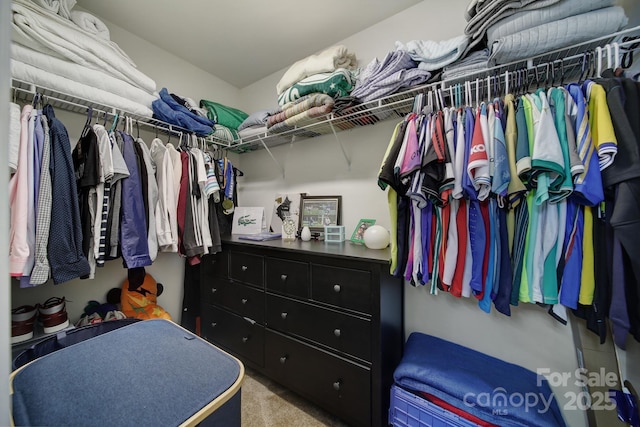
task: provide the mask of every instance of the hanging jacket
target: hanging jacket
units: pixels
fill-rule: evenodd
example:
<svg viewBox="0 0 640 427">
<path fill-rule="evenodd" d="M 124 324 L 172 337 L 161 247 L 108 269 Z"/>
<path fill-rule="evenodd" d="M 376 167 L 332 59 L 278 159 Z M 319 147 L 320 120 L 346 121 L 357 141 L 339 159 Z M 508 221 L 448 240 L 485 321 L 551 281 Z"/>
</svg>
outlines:
<svg viewBox="0 0 640 427">
<path fill-rule="evenodd" d="M 75 175 L 71 157 L 70 143 L 67 131 L 63 124 L 55 116 L 52 105 L 46 105 L 43 110 L 48 120 L 50 131 L 51 155 L 50 171 L 52 188 L 52 199 L 51 224 L 48 245 L 48 253 L 52 277 L 55 285 L 89 274 L 90 268 L 88 261 L 82 252 L 82 234 Z"/>
<path fill-rule="evenodd" d="M 123 148 L 123 157 L 130 173 L 129 177 L 122 180 L 120 236 L 120 245 L 124 263 L 127 268 L 144 267 L 152 264 L 149 252 L 147 237 L 147 230 L 139 169 L 138 169 L 133 137 L 123 132 L 119 132 L 124 141 Z"/>
</svg>

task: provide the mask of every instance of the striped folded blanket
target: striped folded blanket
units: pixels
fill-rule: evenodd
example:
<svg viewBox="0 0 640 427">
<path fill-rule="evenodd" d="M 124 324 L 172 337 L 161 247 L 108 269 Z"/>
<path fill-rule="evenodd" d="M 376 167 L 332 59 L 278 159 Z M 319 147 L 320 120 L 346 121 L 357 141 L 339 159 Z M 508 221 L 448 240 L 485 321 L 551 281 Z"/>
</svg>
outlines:
<svg viewBox="0 0 640 427">
<path fill-rule="evenodd" d="M 291 129 L 296 126 L 306 126 L 315 122 L 317 118 L 325 116 L 332 111 L 334 104 L 334 99 L 326 94 L 316 93 L 300 98 L 292 103 L 286 104 L 281 111 L 274 115 L 269 116 L 267 123 L 268 133 L 279 133 Z"/>
<path fill-rule="evenodd" d="M 355 84 L 355 77 L 352 71 L 344 68 L 339 68 L 332 72 L 314 74 L 298 82 L 286 90 L 278 96 L 278 104 L 282 106 L 303 96 L 314 93 L 323 93 L 335 98 L 346 96 L 350 93 Z"/>
</svg>

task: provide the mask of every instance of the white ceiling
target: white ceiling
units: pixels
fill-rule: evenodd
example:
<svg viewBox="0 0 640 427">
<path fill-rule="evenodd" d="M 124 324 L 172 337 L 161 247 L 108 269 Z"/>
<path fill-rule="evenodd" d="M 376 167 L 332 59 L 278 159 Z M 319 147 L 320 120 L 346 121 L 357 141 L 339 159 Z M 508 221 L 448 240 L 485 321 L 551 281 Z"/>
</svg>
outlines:
<svg viewBox="0 0 640 427">
<path fill-rule="evenodd" d="M 225 1 L 199 0 L 77 0 L 77 4 L 100 18 L 117 25 L 237 87 L 242 88 L 340 41 L 417 3 L 422 0 L 325 0 L 315 1 L 293 0 L 229 0 Z"/>
</svg>

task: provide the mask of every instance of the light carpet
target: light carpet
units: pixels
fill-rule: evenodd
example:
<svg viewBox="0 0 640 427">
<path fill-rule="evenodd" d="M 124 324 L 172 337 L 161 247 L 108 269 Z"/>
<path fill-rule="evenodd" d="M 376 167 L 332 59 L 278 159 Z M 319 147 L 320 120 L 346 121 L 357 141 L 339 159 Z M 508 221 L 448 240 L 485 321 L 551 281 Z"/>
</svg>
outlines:
<svg viewBox="0 0 640 427">
<path fill-rule="evenodd" d="M 245 376 L 241 391 L 241 403 L 242 427 L 280 427 L 293 426 L 316 427 L 326 426 L 341 427 L 348 427 L 345 423 L 291 391 L 251 369 L 245 367 Z"/>
</svg>

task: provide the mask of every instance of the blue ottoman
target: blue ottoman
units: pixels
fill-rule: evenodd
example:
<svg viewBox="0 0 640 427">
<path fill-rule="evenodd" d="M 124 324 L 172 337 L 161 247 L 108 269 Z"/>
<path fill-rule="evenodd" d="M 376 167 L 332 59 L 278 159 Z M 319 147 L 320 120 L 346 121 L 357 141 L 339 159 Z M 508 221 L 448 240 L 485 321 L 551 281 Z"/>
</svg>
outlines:
<svg viewBox="0 0 640 427">
<path fill-rule="evenodd" d="M 19 368 L 11 374 L 12 419 L 15 425 L 151 426 L 202 425 L 240 425 L 240 391 L 245 368 L 239 360 L 168 320 L 154 319 L 134 323 L 94 337 L 43 356 Z"/>
</svg>

